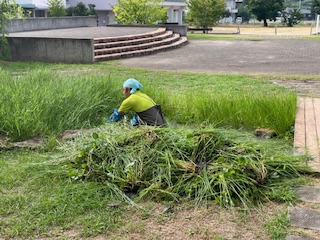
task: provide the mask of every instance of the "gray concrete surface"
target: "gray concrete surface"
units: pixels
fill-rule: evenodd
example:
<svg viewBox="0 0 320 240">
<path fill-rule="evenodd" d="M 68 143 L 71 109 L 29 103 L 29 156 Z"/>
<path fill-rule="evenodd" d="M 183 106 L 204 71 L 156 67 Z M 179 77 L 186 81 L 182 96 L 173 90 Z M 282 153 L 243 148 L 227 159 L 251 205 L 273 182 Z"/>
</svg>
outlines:
<svg viewBox="0 0 320 240">
<path fill-rule="evenodd" d="M 318 240 L 320 239 L 308 237 L 298 236 L 289 235 L 287 238 L 287 240 Z"/>
<path fill-rule="evenodd" d="M 48 38 L 24 37 L 18 37 L 10 38 L 9 36 L 8 41 L 9 43 L 11 56 L 14 61 L 30 61 L 49 62 L 60 63 L 58 62 L 69 63 L 94 63 L 93 46 L 93 41 L 89 39 Z"/>
<path fill-rule="evenodd" d="M 75 16 L 73 17 L 55 17 L 37 18 L 15 19 L 9 20 L 11 21 L 6 22 L 6 28 L 9 33 L 17 32 L 30 31 L 34 31 L 48 29 L 74 28 L 79 27 L 92 27 L 97 26 L 97 18 L 94 16 Z"/>
<path fill-rule="evenodd" d="M 252 41 L 244 40 L 239 41 L 225 40 L 207 41 L 189 40 L 189 44 L 177 49 L 155 54 L 121 60 L 122 64 L 127 66 L 148 68 L 153 69 L 174 70 L 198 72 L 228 73 L 251 74 L 287 74 L 320 75 L 320 45 L 318 41 L 292 39 L 279 39 Z M 8 37 L 35 38 L 58 38 L 89 39 L 101 37 L 108 37 L 121 36 L 146 33 L 158 28 L 133 27 L 135 28 L 123 27 L 109 27 L 93 27 L 36 31 L 26 32 L 10 33 Z"/>
<path fill-rule="evenodd" d="M 9 37 L 23 37 L 30 38 L 28 37 L 41 38 L 59 38 L 80 39 L 90 39 L 95 38 L 112 37 L 139 34 L 150 32 L 158 29 L 160 27 L 150 28 L 138 27 L 134 28 L 108 27 L 80 27 L 76 28 L 72 28 L 44 30 L 34 31 L 23 32 L 9 33 Z"/>
<path fill-rule="evenodd" d="M 181 48 L 166 52 L 162 52 L 152 55 L 121 60 L 121 63 L 126 66 L 168 70 L 173 70 L 199 72 L 226 73 L 253 74 L 291 74 L 316 75 L 320 74 L 320 45 L 318 41 L 279 39 L 271 40 L 249 41 L 245 40 L 238 41 L 228 40 L 218 40 L 214 41 L 204 40 L 189 40 L 189 44 Z"/>
<path fill-rule="evenodd" d="M 307 229 L 320 230 L 320 211 L 314 210 L 315 209 L 300 208 L 293 207 L 289 208 L 289 218 L 291 222 L 291 225 L 295 227 Z"/>
<path fill-rule="evenodd" d="M 142 27 L 147 28 L 165 28 L 174 32 L 175 33 L 180 34 L 180 36 L 186 36 L 187 34 L 188 25 L 173 24 L 167 23 L 169 24 L 165 24 L 147 25 L 142 25 L 144 26 L 138 25 L 122 25 L 114 24 L 106 25 L 109 27 L 114 27 L 127 28 L 131 27 L 130 28 Z"/>
<path fill-rule="evenodd" d="M 296 192 L 300 199 L 305 202 L 317 203 L 320 204 L 320 187 L 308 186 L 303 186 L 299 188 Z"/>
<path fill-rule="evenodd" d="M 86 27 L 84 28 L 58 29 L 11 33 L 10 33 L 7 39 L 9 43 L 12 59 L 15 61 L 31 61 L 52 62 L 75 63 L 94 63 L 93 38 L 99 38 L 120 36 L 140 34 L 154 31 L 159 28 L 129 28 L 107 27 Z"/>
</svg>

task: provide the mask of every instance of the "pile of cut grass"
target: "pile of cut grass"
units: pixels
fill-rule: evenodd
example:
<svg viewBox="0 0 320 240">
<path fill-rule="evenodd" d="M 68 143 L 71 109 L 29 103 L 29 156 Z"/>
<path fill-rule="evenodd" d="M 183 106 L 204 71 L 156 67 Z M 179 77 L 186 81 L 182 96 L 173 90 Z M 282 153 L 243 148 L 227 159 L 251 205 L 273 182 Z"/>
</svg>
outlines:
<svg viewBox="0 0 320 240">
<path fill-rule="evenodd" d="M 294 194 L 289 194 L 284 197 L 274 193 L 282 191 L 286 181 L 293 181 L 300 176 L 300 172 L 307 170 L 304 163 L 305 157 L 292 156 L 289 152 L 281 154 L 264 143 L 242 140 L 238 141 L 226 135 L 218 129 L 208 127 L 191 130 L 183 127 L 156 128 L 152 127 L 127 128 L 120 124 L 107 126 L 90 137 L 65 146 L 64 150 L 68 153 L 69 158 L 68 165 L 70 169 L 69 176 L 75 180 L 97 181 L 112 188 L 114 192 L 122 193 L 122 199 L 126 199 L 128 195 L 134 195 L 136 200 L 171 200 L 178 201 L 193 200 L 197 202 L 214 201 L 224 206 L 233 206 L 240 205 L 247 208 L 253 204 L 268 199 L 290 201 L 294 200 Z"/>
</svg>

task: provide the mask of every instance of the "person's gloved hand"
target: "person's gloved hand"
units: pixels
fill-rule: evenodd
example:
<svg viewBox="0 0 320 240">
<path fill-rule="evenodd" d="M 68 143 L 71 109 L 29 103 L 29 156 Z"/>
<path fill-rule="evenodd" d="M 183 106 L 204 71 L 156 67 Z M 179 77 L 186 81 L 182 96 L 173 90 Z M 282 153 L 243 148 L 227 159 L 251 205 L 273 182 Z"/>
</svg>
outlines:
<svg viewBox="0 0 320 240">
<path fill-rule="evenodd" d="M 132 126 L 136 126 L 139 125 L 138 116 L 136 113 L 131 120 L 132 121 L 130 121 Z"/>
<path fill-rule="evenodd" d="M 118 112 L 118 108 L 115 108 L 113 112 L 110 116 L 107 122 L 109 123 L 112 122 L 116 122 L 122 119 L 123 115 L 119 113 Z"/>
</svg>

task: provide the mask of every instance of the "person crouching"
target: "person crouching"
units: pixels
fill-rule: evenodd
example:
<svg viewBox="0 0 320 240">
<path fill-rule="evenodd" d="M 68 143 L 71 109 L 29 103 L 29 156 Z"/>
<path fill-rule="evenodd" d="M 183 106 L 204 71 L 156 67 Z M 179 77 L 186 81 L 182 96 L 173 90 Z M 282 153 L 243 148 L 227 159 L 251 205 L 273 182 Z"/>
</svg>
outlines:
<svg viewBox="0 0 320 240">
<path fill-rule="evenodd" d="M 140 82 L 135 79 L 131 78 L 124 82 L 123 87 L 123 93 L 126 99 L 122 103 L 119 108 L 115 108 L 113 113 L 108 120 L 111 122 L 115 122 L 120 120 L 127 112 L 131 111 L 135 112 L 134 116 L 131 120 L 131 124 L 135 126 L 139 125 L 162 126 L 166 124 L 166 121 L 162 112 L 160 105 L 156 104 L 152 98 L 145 94 L 140 91 L 143 86 Z"/>
</svg>

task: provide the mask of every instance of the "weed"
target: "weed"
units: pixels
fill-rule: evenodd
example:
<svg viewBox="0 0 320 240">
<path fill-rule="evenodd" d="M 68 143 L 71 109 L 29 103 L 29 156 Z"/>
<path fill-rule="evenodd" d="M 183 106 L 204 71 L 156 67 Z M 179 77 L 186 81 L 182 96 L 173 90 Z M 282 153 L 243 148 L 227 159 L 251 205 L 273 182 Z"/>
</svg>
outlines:
<svg viewBox="0 0 320 240">
<path fill-rule="evenodd" d="M 285 179 L 293 179 L 299 177 L 299 172 L 307 169 L 303 165 L 304 158 L 291 156 L 277 156 L 269 155 L 268 151 L 261 146 L 250 145 L 237 142 L 224 136 L 219 130 L 209 127 L 204 129 L 189 131 L 185 128 L 160 128 L 146 127 L 125 129 L 122 125 L 117 131 L 117 125 L 102 127 L 100 132 L 75 144 L 66 145 L 64 149 L 70 157 L 68 163 L 70 168 L 69 176 L 75 180 L 97 181 L 106 184 L 124 196 L 129 193 L 137 194 L 136 201 L 143 199 L 168 200 L 178 201 L 182 199 L 194 199 L 199 203 L 206 201 L 213 200 L 223 206 L 235 206 L 240 204 L 246 209 L 253 203 L 267 198 L 276 199 L 279 194 L 275 194 L 277 188 L 281 192 L 282 184 L 278 184 Z M 294 201 L 293 194 L 282 195 L 282 200 Z M 271 193 L 267 190 L 272 189 Z"/>
<path fill-rule="evenodd" d="M 289 231 L 290 226 L 290 222 L 287 215 L 287 211 L 285 211 L 283 212 L 278 214 L 275 219 L 272 220 L 268 222 L 265 226 L 272 239 L 277 240 L 285 240 L 287 235 Z"/>
</svg>

